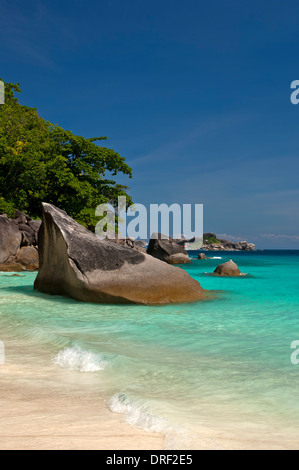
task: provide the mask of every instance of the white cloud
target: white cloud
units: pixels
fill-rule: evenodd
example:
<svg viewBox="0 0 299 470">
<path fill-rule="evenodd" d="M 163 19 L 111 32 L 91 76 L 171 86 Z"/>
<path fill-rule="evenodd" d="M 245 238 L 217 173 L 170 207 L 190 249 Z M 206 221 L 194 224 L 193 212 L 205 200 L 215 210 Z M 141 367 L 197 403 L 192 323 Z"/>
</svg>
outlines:
<svg viewBox="0 0 299 470">
<path fill-rule="evenodd" d="M 299 240 L 299 235 L 295 235 L 279 234 L 262 234 L 261 233 L 260 238 L 264 238 L 276 240 L 281 239 L 293 240 L 295 241 Z"/>
<path fill-rule="evenodd" d="M 243 241 L 247 240 L 253 237 L 247 237 L 247 238 L 243 236 L 243 237 L 228 234 L 224 233 L 220 233 L 222 234 L 217 234 L 217 238 L 224 239 L 226 239 L 230 241 Z"/>
</svg>

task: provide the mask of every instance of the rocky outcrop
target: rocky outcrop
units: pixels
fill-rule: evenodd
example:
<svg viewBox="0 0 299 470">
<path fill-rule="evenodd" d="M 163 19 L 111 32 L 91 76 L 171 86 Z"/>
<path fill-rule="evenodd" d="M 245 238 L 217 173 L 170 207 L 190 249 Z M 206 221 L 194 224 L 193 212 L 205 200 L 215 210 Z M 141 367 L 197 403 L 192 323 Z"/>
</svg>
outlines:
<svg viewBox="0 0 299 470">
<path fill-rule="evenodd" d="M 23 247 L 22 247 L 17 251 L 15 259 L 17 263 L 24 267 L 28 270 L 37 270 L 39 265 L 39 262 L 38 253 L 37 249 L 32 246 L 25 246 Z"/>
<path fill-rule="evenodd" d="M 37 235 L 41 222 L 32 219 L 21 211 L 16 211 L 14 219 L 9 219 L 5 214 L 0 216 L 0 271 L 12 271 L 35 270 L 38 268 Z"/>
<path fill-rule="evenodd" d="M 251 251 L 255 250 L 255 245 L 246 241 L 235 242 L 224 239 L 218 239 L 215 233 L 203 233 L 203 244 L 201 248 L 202 250 L 215 251 Z"/>
<path fill-rule="evenodd" d="M 203 253 L 199 253 L 198 255 L 198 259 L 207 259 L 206 255 Z"/>
<path fill-rule="evenodd" d="M 16 253 L 20 247 L 22 239 L 22 235 L 14 221 L 5 217 L 1 216 L 0 219 L 0 263 L 4 263 L 9 260 L 12 260 Z"/>
<path fill-rule="evenodd" d="M 235 263 L 231 260 L 217 266 L 214 272 L 215 275 L 224 276 L 240 276 L 241 274 L 241 272 L 238 267 L 236 263 Z"/>
<path fill-rule="evenodd" d="M 156 258 L 169 264 L 179 264 L 190 263 L 191 261 L 187 252 L 183 246 L 179 244 L 176 240 L 170 237 L 166 238 L 161 234 L 154 233 L 151 237 L 147 250 L 148 254 Z"/>
<path fill-rule="evenodd" d="M 26 270 L 33 271 L 37 270 L 39 266 L 38 252 L 37 249 L 31 246 L 24 246 L 26 247 L 19 248 L 15 255 L 11 260 L 4 263 L 0 263 L 0 271 L 13 272 L 17 272 Z"/>
<path fill-rule="evenodd" d="M 76 222 L 63 211 L 50 204 L 43 203 L 43 222 L 39 232 L 38 240 L 40 267 L 34 286 L 39 291 L 53 294 L 66 295 L 78 300 L 90 302 L 111 303 L 162 304 L 166 303 L 195 301 L 204 298 L 204 292 L 199 283 L 193 279 L 183 270 L 177 267 L 170 266 L 151 256 L 107 240 L 102 240 L 82 226 Z"/>
<path fill-rule="evenodd" d="M 14 217 L 13 221 L 17 226 L 22 235 L 22 239 L 21 246 L 32 246 L 36 247 L 37 245 L 38 232 L 41 224 L 41 220 L 34 220 L 23 212 L 17 210 Z"/>
<path fill-rule="evenodd" d="M 240 241 L 239 244 L 242 250 L 250 251 L 254 251 L 255 249 L 255 244 L 247 242 L 248 241 Z"/>
</svg>

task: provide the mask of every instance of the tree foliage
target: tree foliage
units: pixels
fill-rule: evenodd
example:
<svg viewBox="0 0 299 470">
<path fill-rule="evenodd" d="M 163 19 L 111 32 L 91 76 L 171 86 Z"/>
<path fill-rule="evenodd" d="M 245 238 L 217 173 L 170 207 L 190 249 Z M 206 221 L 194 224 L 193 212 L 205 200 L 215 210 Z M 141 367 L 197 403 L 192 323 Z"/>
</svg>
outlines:
<svg viewBox="0 0 299 470">
<path fill-rule="evenodd" d="M 98 220 L 95 216 L 95 209 L 98 204 L 106 202 L 116 205 L 118 195 L 126 195 L 128 204 L 132 203 L 131 198 L 126 194 L 127 187 L 117 184 L 113 179 L 119 172 L 132 177 L 132 170 L 125 162 L 124 158 L 114 151 L 105 147 L 101 147 L 95 143 L 106 139 L 106 137 L 86 138 L 75 135 L 71 132 L 48 122 L 39 116 L 36 109 L 21 105 L 14 94 L 20 92 L 19 84 L 5 83 L 5 104 L 0 106 L 0 212 L 11 211 L 15 208 L 23 210 L 33 217 L 39 217 L 41 213 L 41 202 L 45 201 L 53 204 L 65 210 L 76 220 L 89 228 L 93 228 Z"/>
</svg>

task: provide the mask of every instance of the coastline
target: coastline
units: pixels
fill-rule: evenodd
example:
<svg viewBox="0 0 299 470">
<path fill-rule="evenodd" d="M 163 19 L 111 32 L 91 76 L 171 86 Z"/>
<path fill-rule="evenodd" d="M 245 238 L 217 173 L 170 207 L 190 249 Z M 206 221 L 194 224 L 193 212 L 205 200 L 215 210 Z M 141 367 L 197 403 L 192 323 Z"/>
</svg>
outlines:
<svg viewBox="0 0 299 470">
<path fill-rule="evenodd" d="M 185 268 L 196 278 L 204 280 L 204 287 L 222 289 L 223 294 L 211 302 L 159 307 L 98 306 L 93 304 L 81 304 L 70 299 L 39 294 L 32 289 L 35 273 L 27 273 L 19 277 L 3 273 L 1 293 L 1 339 L 5 344 L 6 364 L 0 365 L 1 407 L 0 449 L 82 449 L 124 450 L 247 449 L 298 449 L 298 430 L 296 422 L 299 412 L 297 401 L 298 371 L 290 361 L 289 338 L 294 340 L 293 333 L 297 320 L 298 253 L 278 254 L 241 252 L 239 256 L 240 265 L 254 275 L 248 278 L 214 278 L 205 274 L 213 270 L 219 258 L 195 262 Z M 73 351 L 77 346 L 90 367 L 94 365 L 93 356 L 107 362 L 107 367 L 95 369 L 85 367 L 71 370 L 72 362 L 52 362 L 62 350 Z M 110 406 L 111 396 L 123 393 L 137 407 L 117 414 Z M 152 426 L 147 414 L 139 416 L 140 402 L 150 412 L 175 426 L 173 436 L 158 425 Z M 282 297 L 279 287 L 288 272 L 289 293 Z M 251 294 L 255 290 L 259 299 L 253 302 Z M 145 426 L 148 432 L 134 425 Z M 157 408 L 150 405 L 156 400 Z"/>
<path fill-rule="evenodd" d="M 264 438 L 256 434 L 258 428 L 257 423 L 247 423 L 247 429 L 216 426 L 212 428 L 203 426 L 196 430 L 196 440 L 190 445 L 184 438 L 180 447 L 177 441 L 170 447 L 164 434 L 156 432 L 149 432 L 126 423 L 124 415 L 111 412 L 104 397 L 88 388 L 85 372 L 79 379 L 81 373 L 58 368 L 53 363 L 46 363 L 41 367 L 42 361 L 32 366 L 32 357 L 25 356 L 19 361 L 14 360 L 20 354 L 25 344 L 9 340 L 7 343 L 10 350 L 14 350 L 14 359 L 0 366 L 1 390 L 0 406 L 1 406 L 0 450 L 168 450 L 298 450 L 298 439 L 296 433 L 291 437 L 291 428 L 286 439 L 283 429 L 278 426 L 271 427 L 271 436 L 268 427 L 261 426 L 264 430 Z"/>
<path fill-rule="evenodd" d="M 151 433 L 132 426 L 124 421 L 123 416 L 109 410 L 104 397 L 99 396 L 95 391 L 90 391 L 80 378 L 80 371 L 76 374 L 72 371 L 60 369 L 52 364 L 32 364 L 32 359 L 23 356 L 21 361 L 16 361 L 16 356 L 20 354 L 23 349 L 19 342 L 10 340 L 6 342 L 8 350 L 14 351 L 13 357 L 0 367 L 1 391 L 0 405 L 1 409 L 0 450 L 114 450 L 141 450 L 148 449 L 159 450 L 164 448 L 164 435 L 157 433 Z"/>
</svg>

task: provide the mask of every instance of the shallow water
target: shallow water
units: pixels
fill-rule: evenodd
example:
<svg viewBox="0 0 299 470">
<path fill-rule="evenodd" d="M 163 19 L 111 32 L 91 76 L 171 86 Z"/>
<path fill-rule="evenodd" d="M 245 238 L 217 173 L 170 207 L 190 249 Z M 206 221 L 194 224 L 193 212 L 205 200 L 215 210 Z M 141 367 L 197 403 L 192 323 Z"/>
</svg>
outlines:
<svg viewBox="0 0 299 470">
<path fill-rule="evenodd" d="M 183 268 L 205 288 L 217 291 L 214 299 L 195 303 L 164 306 L 135 306 L 87 304 L 58 296 L 45 295 L 32 290 L 36 273 L 26 273 L 14 278 L 10 273 L 0 273 L 0 338 L 6 345 L 6 362 L 19 361 L 41 367 L 51 364 L 69 370 L 68 375 L 88 386 L 92 392 L 98 391 L 112 411 L 122 414 L 130 424 L 149 430 L 165 432 L 167 448 L 195 448 L 203 446 L 207 448 L 225 448 L 223 438 L 255 444 L 266 441 L 299 443 L 299 405 L 297 395 L 299 387 L 299 366 L 291 363 L 291 342 L 299 338 L 299 251 L 264 251 L 260 252 L 208 252 L 213 259 L 197 260 Z M 249 274 L 238 278 L 222 278 L 209 275 L 217 265 L 231 258 L 236 262 L 242 272 Z M 17 351 L 10 348 L 10 340 L 19 342 Z"/>
</svg>

